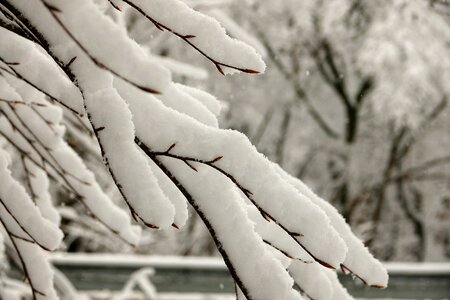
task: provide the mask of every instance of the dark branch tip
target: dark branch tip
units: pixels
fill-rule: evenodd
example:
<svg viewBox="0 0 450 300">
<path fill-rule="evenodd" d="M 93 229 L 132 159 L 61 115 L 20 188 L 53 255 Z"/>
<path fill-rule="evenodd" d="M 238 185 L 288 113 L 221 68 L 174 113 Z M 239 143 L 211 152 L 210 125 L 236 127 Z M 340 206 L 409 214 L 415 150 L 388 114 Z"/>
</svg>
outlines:
<svg viewBox="0 0 450 300">
<path fill-rule="evenodd" d="M 49 4 L 45 1 L 43 1 L 44 5 L 50 10 L 54 12 L 62 13 L 60 12 L 62 12 L 59 8 Z"/>
<path fill-rule="evenodd" d="M 379 285 L 372 285 L 369 287 L 380 289 L 385 289 L 386 287 L 387 286 Z"/>
<path fill-rule="evenodd" d="M 221 160 L 223 157 L 224 156 L 219 156 L 210 161 L 211 164 Z"/>
<path fill-rule="evenodd" d="M 330 264 L 321 260 L 320 260 L 316 258 L 316 261 L 323 266 L 330 269 L 335 270 L 335 267 L 334 267 Z"/>
<path fill-rule="evenodd" d="M 215 65 L 218 70 L 221 74 L 225 76 L 225 74 L 220 64 L 218 63 L 215 64 Z"/>
<path fill-rule="evenodd" d="M 185 160 L 182 161 L 193 170 L 196 172 L 198 172 L 198 171 L 189 161 Z"/>
<path fill-rule="evenodd" d="M 260 72 L 255 70 L 249 69 L 242 69 L 242 72 L 250 74 L 259 74 Z"/>
<path fill-rule="evenodd" d="M 165 153 L 169 153 L 177 144 L 178 143 L 173 143 L 166 151 Z"/>
<path fill-rule="evenodd" d="M 295 237 L 303 237 L 304 235 L 300 233 L 295 232 L 291 232 L 290 234 Z"/>
<path fill-rule="evenodd" d="M 149 93 L 154 94 L 160 95 L 162 93 L 154 89 L 148 87 L 140 86 L 136 85 L 137 87 L 145 92 Z"/>
<path fill-rule="evenodd" d="M 95 133 L 97 133 L 105 129 L 105 126 L 102 126 L 94 129 Z"/>
<path fill-rule="evenodd" d="M 69 67 L 77 58 L 77 56 L 74 56 L 66 65 L 66 67 Z"/>
</svg>

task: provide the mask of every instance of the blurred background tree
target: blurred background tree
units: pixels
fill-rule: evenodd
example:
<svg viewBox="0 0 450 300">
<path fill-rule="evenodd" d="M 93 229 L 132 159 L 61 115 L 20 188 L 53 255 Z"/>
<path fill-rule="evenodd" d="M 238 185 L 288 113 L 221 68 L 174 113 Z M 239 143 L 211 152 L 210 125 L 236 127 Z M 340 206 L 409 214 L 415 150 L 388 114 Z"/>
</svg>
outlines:
<svg viewBox="0 0 450 300">
<path fill-rule="evenodd" d="M 312 184 L 321 195 L 331 199 L 378 257 L 387 260 L 437 260 L 448 259 L 449 247 L 449 199 L 450 167 L 448 102 L 450 94 L 450 31 L 447 21 L 446 2 L 408 1 L 397 0 L 375 1 L 334 0 L 330 1 L 261 1 L 249 2 L 256 14 L 247 14 L 242 10 L 234 10 L 241 22 L 246 23 L 266 48 L 269 73 L 240 97 L 253 99 L 252 116 L 242 121 L 233 111 L 241 111 L 244 104 L 227 98 L 223 88 L 217 87 L 216 95 L 221 93 L 231 103 L 226 124 L 245 130 L 262 151 L 296 176 Z M 268 86 L 268 80 L 278 80 L 279 84 Z"/>
</svg>

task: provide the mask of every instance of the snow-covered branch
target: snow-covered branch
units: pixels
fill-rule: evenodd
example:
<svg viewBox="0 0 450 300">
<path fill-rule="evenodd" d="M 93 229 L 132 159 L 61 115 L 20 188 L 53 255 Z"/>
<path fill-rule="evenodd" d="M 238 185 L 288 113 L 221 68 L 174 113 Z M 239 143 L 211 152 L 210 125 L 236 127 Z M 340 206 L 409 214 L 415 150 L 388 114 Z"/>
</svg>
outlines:
<svg viewBox="0 0 450 300">
<path fill-rule="evenodd" d="M 207 93 L 172 82 L 170 72 L 129 37 L 125 28 L 108 16 L 92 0 L 2 0 L 0 10 L 10 22 L 0 26 L 0 37 L 8 42 L 0 47 L 0 132 L 9 146 L 9 152 L 20 160 L 24 178 L 23 186 L 13 179 L 8 169 L 4 152 L 0 152 L 1 181 L 0 186 L 0 216 L 6 231 L 23 262 L 23 269 L 31 286 L 35 299 L 54 299 L 50 277 L 46 275 L 41 282 L 27 262 L 31 246 L 51 250 L 58 247 L 62 236 L 57 227 L 60 218 L 51 203 L 48 191 L 50 181 L 57 182 L 80 203 L 91 216 L 124 242 L 132 246 L 137 245 L 141 228 L 132 224 L 128 215 L 112 203 L 84 162 L 64 139 L 64 118 L 92 136 L 97 143 L 105 166 L 135 221 L 151 229 L 179 228 L 185 224 L 188 215 L 186 201 L 191 205 L 206 225 L 245 299 L 302 299 L 295 286 L 314 298 L 325 299 L 335 291 L 341 291 L 335 278 L 327 274 L 340 267 L 350 270 L 370 286 L 383 287 L 387 286 L 387 273 L 352 233 L 342 217 L 323 200 L 319 198 L 302 183 L 292 178 L 259 153 L 244 135 L 235 131 L 219 129 L 217 117 L 220 113 L 221 103 Z M 179 0 L 122 0 L 160 29 L 176 35 L 213 63 L 221 73 L 243 72 L 252 74 L 264 72 L 265 64 L 253 48 L 229 37 L 217 21 L 193 10 Z M 314 287 L 306 278 L 316 276 L 328 286 L 322 295 L 314 296 Z M 117 11 L 120 15 L 121 6 L 119 1 L 108 1 Z M 12 197 L 11 187 L 17 190 Z"/>
</svg>

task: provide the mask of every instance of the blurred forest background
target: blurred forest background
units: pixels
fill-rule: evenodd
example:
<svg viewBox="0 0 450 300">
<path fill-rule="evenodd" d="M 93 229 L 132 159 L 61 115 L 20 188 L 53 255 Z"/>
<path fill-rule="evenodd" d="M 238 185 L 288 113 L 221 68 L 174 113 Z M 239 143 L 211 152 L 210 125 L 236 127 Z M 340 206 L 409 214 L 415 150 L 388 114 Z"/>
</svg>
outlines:
<svg viewBox="0 0 450 300">
<path fill-rule="evenodd" d="M 445 0 L 192 0 L 187 3 L 218 19 L 232 35 L 253 45 L 263 55 L 268 67 L 265 75 L 224 77 L 197 53 L 172 36 L 161 32 L 136 15 L 129 13 L 125 19 L 131 35 L 174 72 L 176 81 L 205 89 L 224 102 L 220 127 L 237 129 L 247 134 L 257 148 L 292 174 L 302 179 L 320 195 L 336 206 L 377 258 L 387 261 L 449 261 L 450 255 L 450 2 Z M 216 255 L 216 248 L 200 219 L 193 214 L 183 230 L 146 231 L 138 249 L 129 249 L 81 213 L 77 203 L 60 191 L 67 251 L 97 252 L 102 251 L 187 255 Z M 69 125 L 68 140 L 89 161 L 107 190 L 120 202 L 120 197 L 113 187 L 92 144 Z"/>
</svg>

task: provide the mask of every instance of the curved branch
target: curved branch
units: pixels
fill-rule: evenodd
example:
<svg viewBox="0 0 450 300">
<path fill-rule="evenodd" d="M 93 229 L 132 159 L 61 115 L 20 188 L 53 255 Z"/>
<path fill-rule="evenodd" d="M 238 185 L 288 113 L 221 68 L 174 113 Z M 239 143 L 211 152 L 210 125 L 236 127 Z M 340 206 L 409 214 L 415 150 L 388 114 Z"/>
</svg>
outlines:
<svg viewBox="0 0 450 300">
<path fill-rule="evenodd" d="M 26 229 L 19 221 L 11 211 L 6 205 L 2 199 L 0 197 L 0 202 L 1 206 L 3 206 L 6 211 L 17 224 L 26 235 L 36 244 L 43 249 L 50 252 L 51 250 L 46 247 L 35 240 L 35 239 Z"/>
<path fill-rule="evenodd" d="M 42 46 L 42 44 L 38 37 L 34 35 L 34 34 L 22 21 L 19 16 L 17 16 L 9 5 L 8 6 L 3 0 L 0 5 L 0 12 L 12 22 L 12 24 L 0 23 L 0 26 L 12 31 L 21 36 L 37 44 Z"/>
<path fill-rule="evenodd" d="M 131 214 L 134 220 L 137 222 L 140 220 L 144 225 L 152 229 L 159 229 L 159 227 L 149 223 L 144 220 L 136 210 L 126 196 L 123 190 L 122 186 L 118 181 L 116 176 L 113 170 L 110 165 L 108 158 L 105 154 L 104 148 L 100 138 L 98 134 L 100 131 L 105 129 L 106 127 L 94 128 L 94 124 L 92 121 L 91 116 L 88 112 L 87 115 L 88 119 L 91 125 L 94 129 L 93 131 L 99 146 L 104 163 L 108 170 L 114 183 L 118 189 L 122 197 L 130 211 Z M 85 110 L 88 111 L 85 104 L 84 103 Z M 174 224 L 171 225 L 174 226 Z"/>
<path fill-rule="evenodd" d="M 27 102 L 20 100 L 8 100 L 0 98 L 0 102 L 6 103 L 10 105 L 20 105 L 29 106 L 34 107 L 32 106 L 46 107 L 47 105 L 43 103 L 33 102 Z"/>
<path fill-rule="evenodd" d="M 302 287 L 296 282 L 294 282 L 294 287 L 298 289 L 300 291 L 301 295 L 305 297 L 310 300 L 316 300 L 310 296 L 310 295 L 306 293 Z"/>
<path fill-rule="evenodd" d="M 64 169 L 63 167 L 53 155 L 51 152 L 52 150 L 47 147 L 38 137 L 19 115 L 15 112 L 15 108 L 9 104 L 9 106 L 16 119 L 18 120 L 20 124 L 33 138 L 33 140 L 29 139 L 23 131 L 18 128 L 7 114 L 2 110 L 4 116 L 10 123 L 29 143 L 32 148 L 37 152 L 41 159 L 47 161 L 48 164 L 52 166 L 55 171 L 59 169 L 59 173 L 62 177 L 62 175 L 67 175 L 81 183 L 87 185 L 91 184 L 79 178 L 73 174 Z M 38 143 L 42 148 L 47 155 L 53 162 L 53 163 L 48 159 L 43 157 L 45 156 L 37 149 L 34 142 Z"/>
<path fill-rule="evenodd" d="M 252 197 L 253 193 L 249 190 L 240 184 L 235 177 L 216 165 L 215 163 L 223 158 L 222 155 L 208 161 L 195 158 L 187 157 L 182 156 L 170 153 L 172 149 L 176 146 L 176 143 L 171 145 L 166 151 L 162 152 L 153 151 L 147 146 L 137 137 L 135 139 L 136 144 L 150 157 L 155 157 L 162 156 L 171 158 L 179 160 L 183 162 L 196 172 L 195 166 L 192 165 L 192 163 L 199 163 L 210 167 L 214 169 L 226 177 L 233 182 L 236 186 L 246 197 L 258 210 L 264 218 L 268 221 L 272 221 L 290 235 L 293 240 L 318 263 L 328 268 L 335 269 L 329 264 L 319 259 L 296 238 L 303 236 L 303 234 L 289 231 L 286 227 L 273 217 L 270 214 L 260 207 Z"/>
<path fill-rule="evenodd" d="M 53 96 L 49 93 L 43 90 L 35 84 L 25 78 L 18 72 L 9 64 L 6 62 L 0 57 L 0 61 L 9 67 L 9 70 L 1 66 L 0 65 L 0 70 L 14 77 L 23 81 L 35 89 L 48 97 L 53 101 L 57 102 L 57 103 L 76 115 L 80 116 L 80 114 L 75 110 L 67 105 L 57 98 Z"/>
<path fill-rule="evenodd" d="M 270 242 L 270 241 L 263 239 L 264 244 L 265 243 L 285 256 L 290 259 L 299 261 L 305 264 L 311 264 L 315 262 L 313 261 L 308 261 L 295 257 L 287 252 L 287 251 L 280 248 Z"/>
<path fill-rule="evenodd" d="M 189 35 L 191 34 L 185 35 L 181 34 L 169 27 L 159 22 L 144 12 L 141 8 L 130 1 L 126 0 L 121 0 L 126 3 L 137 11 L 148 20 L 153 23 L 155 27 L 161 31 L 167 31 L 173 34 L 181 39 L 193 48 L 203 56 L 207 59 L 214 64 L 218 71 L 223 75 L 225 75 L 224 71 L 223 71 L 222 67 L 233 69 L 238 71 L 250 74 L 257 74 L 260 72 L 250 69 L 242 68 L 223 63 L 216 60 L 210 56 L 204 51 L 202 50 L 191 41 L 191 39 L 195 38 L 195 35 Z"/>
<path fill-rule="evenodd" d="M 128 78 L 115 71 L 108 67 L 104 64 L 98 59 L 93 56 L 89 52 L 86 48 L 73 34 L 65 25 L 58 16 L 56 15 L 62 11 L 60 9 L 49 4 L 44 0 L 40 0 L 48 10 L 54 19 L 60 26 L 63 30 L 70 38 L 95 65 L 101 69 L 105 70 L 117 77 L 137 88 L 145 92 L 156 94 L 160 94 L 160 92 L 155 89 L 148 87 L 143 86 L 134 82 Z M 74 59 L 73 59 L 68 63 L 71 64 Z"/>
<path fill-rule="evenodd" d="M 9 229 L 1 218 L 0 217 L 0 222 L 3 226 L 9 237 L 18 256 L 20 261 L 20 263 L 22 266 L 23 272 L 31 288 L 32 292 L 33 300 L 37 300 L 37 295 L 44 296 L 46 295 L 42 292 L 41 292 L 34 287 L 34 284 L 30 276 L 30 274 L 22 254 L 19 249 L 15 240 L 13 240 L 17 237 L 15 235 L 11 233 Z"/>
<path fill-rule="evenodd" d="M 120 233 L 112 228 L 106 223 L 101 220 L 89 207 L 85 202 L 84 197 L 80 195 L 74 187 L 68 181 L 63 175 L 59 174 L 60 178 L 58 179 L 48 173 L 44 166 L 35 161 L 28 153 L 16 145 L 11 139 L 7 138 L 8 141 L 20 152 L 31 158 L 31 161 L 37 166 L 47 173 L 52 180 L 63 183 L 62 187 L 72 194 L 81 202 L 92 218 L 97 220 L 122 241 L 132 247 L 137 245 L 132 244 L 119 234 Z M 38 44 L 42 46 L 43 50 L 54 60 L 59 67 L 80 91 L 81 91 L 73 74 L 69 67 L 76 57 L 72 58 L 69 63 L 65 64 L 60 61 L 52 52 L 50 49 L 49 44 L 39 31 L 14 7 L 13 3 L 6 0 L 1 0 L 1 3 L 7 4 L 10 11 L 14 11 L 23 24 L 25 24 L 26 28 L 42 41 Z M 6 69 L 0 66 L 0 69 L 24 81 L 37 90 L 41 92 L 64 107 L 70 110 L 69 111 L 73 112 L 76 117 L 83 117 L 75 111 L 51 95 L 42 90 L 37 86 L 27 80 L 18 73 Z M 52 6 L 45 6 L 53 16 L 54 15 Z M 127 78 L 121 78 L 128 82 Z M 42 0 L 40 1 L 44 3 L 46 1 Z M 58 19 L 56 15 L 54 19 Z"/>
<path fill-rule="evenodd" d="M 355 273 L 346 266 L 343 264 L 341 264 L 341 269 L 344 274 L 352 274 L 350 275 L 354 276 L 360 280 L 366 285 L 368 285 L 366 281 L 361 277 L 357 274 Z M 372 285 L 370 287 L 381 289 L 382 289 L 386 288 L 384 286 Z"/>
<path fill-rule="evenodd" d="M 84 197 L 79 194 L 76 189 L 68 180 L 65 176 L 67 172 L 63 173 L 57 168 L 49 161 L 42 156 L 39 151 L 34 145 L 32 141 L 27 138 L 14 124 L 5 114 L 3 114 L 8 121 L 11 125 L 27 142 L 39 156 L 43 160 L 43 164 L 40 164 L 30 156 L 30 154 L 23 150 L 8 137 L 3 133 L 2 134 L 7 140 L 10 143 L 22 154 L 28 158 L 37 166 L 47 173 L 49 177 L 58 182 L 62 183 L 62 186 L 75 196 L 75 197 L 83 206 L 87 211 L 92 218 L 96 220 L 116 236 L 122 241 L 132 247 L 134 247 L 137 245 L 132 244 L 122 237 L 118 231 L 112 228 L 98 217 L 90 208 L 85 202 Z M 59 179 L 57 179 L 52 175 L 49 172 L 45 167 L 45 161 L 57 175 Z"/>
<path fill-rule="evenodd" d="M 31 173 L 29 169 L 26 164 L 25 159 L 26 159 L 24 155 L 20 155 L 21 162 L 23 170 L 25 174 L 25 178 L 26 184 L 28 188 L 30 195 L 35 204 L 38 197 L 38 196 L 35 192 L 32 185 L 31 181 L 31 177 L 37 176 L 35 174 Z"/>
<path fill-rule="evenodd" d="M 184 196 L 194 209 L 200 217 L 204 223 L 211 235 L 216 245 L 218 250 L 221 254 L 233 278 L 244 294 L 248 300 L 253 300 L 248 291 L 244 285 L 226 252 L 225 251 L 210 222 L 204 213 L 193 198 L 189 192 L 178 180 L 153 153 L 148 147 L 141 143 L 140 142 L 140 147 L 148 156 L 165 174 L 172 182 Z"/>
</svg>

